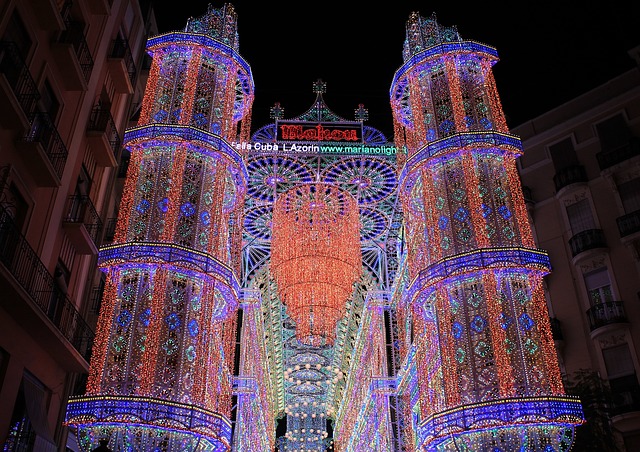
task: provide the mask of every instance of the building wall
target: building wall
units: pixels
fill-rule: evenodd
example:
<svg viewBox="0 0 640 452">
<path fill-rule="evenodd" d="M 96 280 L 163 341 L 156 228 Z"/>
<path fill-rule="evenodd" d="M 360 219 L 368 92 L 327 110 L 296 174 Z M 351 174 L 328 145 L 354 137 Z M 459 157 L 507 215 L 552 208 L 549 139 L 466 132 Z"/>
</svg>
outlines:
<svg viewBox="0 0 640 452">
<path fill-rule="evenodd" d="M 120 140 L 144 88 L 144 46 L 148 36 L 157 32 L 150 3 L 133 0 L 88 0 L 84 1 L 8 0 L 0 4 L 0 148 L 0 182 L 2 211 L 0 225 L 0 387 L 0 444 L 10 446 L 17 416 L 26 409 L 30 422 L 34 450 L 55 450 L 67 440 L 62 426 L 67 398 L 72 393 L 81 391 L 91 350 L 90 343 L 96 320 L 94 286 L 100 278 L 96 267 L 97 249 L 102 243 L 107 219 L 113 217 L 117 202 L 113 194 L 120 162 Z"/>
<path fill-rule="evenodd" d="M 512 129 L 513 133 L 521 137 L 525 152 L 518 163 L 525 194 L 532 200 L 529 204 L 538 246 L 549 253 L 553 271 L 546 279 L 550 312 L 559 322 L 556 340 L 564 374 L 568 382 L 582 369 L 592 369 L 611 385 L 613 401 L 613 426 L 624 440 L 629 451 L 638 446 L 637 437 L 640 427 L 640 402 L 638 380 L 640 373 L 640 262 L 638 253 L 640 238 L 640 69 L 634 68 L 603 85 L 526 123 Z M 628 52 L 638 62 L 639 47 Z"/>
</svg>

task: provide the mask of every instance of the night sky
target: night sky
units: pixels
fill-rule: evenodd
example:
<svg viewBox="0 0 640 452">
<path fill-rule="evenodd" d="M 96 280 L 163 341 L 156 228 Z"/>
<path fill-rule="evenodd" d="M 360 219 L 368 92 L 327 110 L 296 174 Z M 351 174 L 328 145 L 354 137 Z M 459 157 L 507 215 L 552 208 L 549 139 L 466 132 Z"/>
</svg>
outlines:
<svg viewBox="0 0 640 452">
<path fill-rule="evenodd" d="M 494 67 L 495 78 L 509 126 L 515 127 L 599 85 L 636 65 L 626 52 L 640 44 L 640 1 L 600 1 L 511 2 L 512 7 L 504 8 L 506 2 L 400 1 L 382 2 L 385 7 L 371 6 L 374 2 L 327 1 L 313 3 L 304 1 L 286 2 L 245 0 L 232 2 L 238 15 L 239 52 L 252 68 L 255 90 L 252 123 L 252 131 L 271 122 L 269 111 L 276 101 L 283 107 L 285 120 L 304 113 L 314 101 L 313 84 L 319 78 L 328 84 L 323 98 L 331 110 L 348 120 L 354 119 L 354 110 L 361 104 L 370 111 L 367 125 L 380 129 L 391 141 L 393 129 L 389 93 L 394 73 L 401 65 L 406 22 L 411 12 L 416 11 L 423 17 L 435 16 L 442 26 L 456 26 L 463 39 L 478 41 L 496 48 L 500 59 Z M 154 0 L 154 4 L 160 33 L 183 29 L 189 16 L 203 16 L 209 3 L 220 8 L 224 2 Z"/>
</svg>

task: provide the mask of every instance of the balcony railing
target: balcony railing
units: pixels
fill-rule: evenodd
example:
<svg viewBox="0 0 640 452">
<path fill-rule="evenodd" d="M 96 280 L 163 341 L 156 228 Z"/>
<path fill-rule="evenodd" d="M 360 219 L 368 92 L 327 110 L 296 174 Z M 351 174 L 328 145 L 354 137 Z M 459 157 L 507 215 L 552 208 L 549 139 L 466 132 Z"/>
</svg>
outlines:
<svg viewBox="0 0 640 452">
<path fill-rule="evenodd" d="M 601 229 L 587 229 L 589 230 L 581 231 L 570 238 L 569 242 L 572 252 L 572 256 L 574 257 L 583 252 L 593 249 L 602 248 L 606 248 L 606 242 L 604 234 Z"/>
<path fill-rule="evenodd" d="M 68 154 L 67 148 L 59 134 L 56 127 L 48 113 L 44 112 L 40 112 L 33 115 L 31 121 L 31 127 L 27 134 L 23 139 L 24 142 L 31 143 L 39 143 L 48 159 L 56 175 L 60 178 L 62 177 Z"/>
<path fill-rule="evenodd" d="M 68 297 L 58 287 L 54 278 L 16 227 L 12 218 L 3 206 L 0 206 L 0 262 L 12 275 L 20 286 L 28 293 L 30 298 L 69 342 L 88 362 L 91 354 L 91 348 L 94 338 L 94 332 L 82 317 Z"/>
<path fill-rule="evenodd" d="M 616 220 L 620 236 L 622 238 L 637 232 L 640 232 L 640 209 L 630 213 L 623 216 L 617 218 Z"/>
<path fill-rule="evenodd" d="M 606 301 L 608 302 L 599 303 L 594 305 L 587 311 L 590 327 L 590 332 L 604 326 L 617 323 L 627 323 L 627 318 L 623 303 L 623 301 Z"/>
<path fill-rule="evenodd" d="M 129 46 L 128 40 L 120 38 L 118 38 L 113 41 L 109 58 L 122 59 L 126 68 L 131 86 L 135 86 L 137 72 L 133 56 Z"/>
<path fill-rule="evenodd" d="M 20 54 L 16 44 L 9 41 L 0 41 L 0 72 L 4 75 L 12 90 L 26 118 L 30 118 L 36 110 L 37 103 L 40 98 L 37 86 Z"/>
<path fill-rule="evenodd" d="M 62 32 L 58 41 L 60 43 L 71 44 L 74 50 L 83 74 L 85 81 L 89 81 L 94 64 L 84 33 L 84 24 L 73 20 L 67 22 L 65 31 Z"/>
<path fill-rule="evenodd" d="M 66 215 L 63 221 L 69 223 L 82 224 L 93 241 L 97 248 L 99 247 L 103 225 L 102 221 L 89 196 L 72 195 L 67 198 L 66 207 Z"/>
<path fill-rule="evenodd" d="M 585 169 L 582 165 L 575 165 L 573 166 L 569 166 L 557 171 L 553 178 L 555 186 L 556 191 L 559 191 L 563 188 L 569 185 L 576 183 L 583 183 L 588 181 Z"/>
<path fill-rule="evenodd" d="M 596 157 L 601 171 L 611 167 L 617 164 L 625 161 L 635 156 L 640 155 L 640 138 L 636 137 L 632 137 L 628 144 L 612 150 L 604 150 L 596 154 Z"/>
</svg>

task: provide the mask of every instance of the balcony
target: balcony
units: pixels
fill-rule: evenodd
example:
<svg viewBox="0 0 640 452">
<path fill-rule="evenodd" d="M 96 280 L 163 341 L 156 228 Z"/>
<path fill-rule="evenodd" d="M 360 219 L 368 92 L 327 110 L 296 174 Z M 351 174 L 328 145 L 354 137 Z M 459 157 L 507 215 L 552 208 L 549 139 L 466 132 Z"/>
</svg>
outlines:
<svg viewBox="0 0 640 452">
<path fill-rule="evenodd" d="M 596 156 L 601 172 L 611 167 L 634 157 L 640 155 L 640 138 L 636 137 L 632 137 L 628 144 L 615 149 L 607 150 L 603 150 L 595 155 Z"/>
<path fill-rule="evenodd" d="M 635 233 L 640 232 L 640 209 L 630 213 L 623 216 L 617 218 L 616 220 L 619 232 L 621 238 L 628 236 Z"/>
<path fill-rule="evenodd" d="M 52 44 L 52 50 L 66 89 L 72 91 L 86 91 L 88 82 L 90 78 L 94 63 L 85 38 L 84 30 L 84 26 L 81 22 L 69 21 L 65 30 L 61 33 L 59 38 L 56 42 Z"/>
<path fill-rule="evenodd" d="M 91 347 L 94 340 L 94 333 L 65 293 L 60 290 L 53 275 L 49 272 L 26 240 L 17 229 L 11 217 L 4 207 L 0 205 L 0 290 L 3 295 L 0 299 L 0 305 L 18 322 L 29 327 L 32 337 L 70 370 L 76 372 L 87 372 L 91 352 Z"/>
<path fill-rule="evenodd" d="M 113 81 L 115 90 L 120 93 L 129 94 L 133 94 L 136 80 L 136 66 L 127 40 L 119 38 L 112 41 L 111 49 L 107 61 L 109 72 Z"/>
<path fill-rule="evenodd" d="M 609 301 L 607 302 L 599 303 L 592 306 L 587 312 L 591 332 L 607 325 L 617 324 L 621 323 L 626 324 L 628 322 L 623 303 L 622 301 Z"/>
<path fill-rule="evenodd" d="M 0 107 L 2 111 L 0 118 L 0 125 L 6 128 L 26 131 L 29 127 L 29 119 L 36 110 L 37 103 L 40 98 L 37 86 L 30 73 L 15 43 L 8 41 L 0 41 Z"/>
<path fill-rule="evenodd" d="M 22 151 L 21 154 L 24 159 L 26 164 L 31 168 L 36 183 L 41 187 L 59 187 L 60 183 L 68 155 L 68 151 L 58 132 L 56 127 L 48 114 L 43 112 L 33 114 L 31 122 L 31 128 L 22 140 L 17 143 L 17 147 Z"/>
<path fill-rule="evenodd" d="M 601 248 L 606 248 L 607 246 L 604 234 L 601 229 L 589 229 L 580 232 L 571 237 L 569 241 L 569 244 L 574 258 L 580 254 L 589 250 Z"/>
<path fill-rule="evenodd" d="M 66 215 L 63 220 L 63 227 L 71 242 L 78 253 L 84 255 L 97 255 L 103 229 L 103 225 L 99 215 L 88 196 L 73 195 L 68 197 L 65 208 Z"/>
<path fill-rule="evenodd" d="M 116 167 L 118 154 L 121 143 L 121 139 L 114 120 L 108 108 L 98 104 L 93 110 L 87 127 L 86 134 L 87 138 L 97 164 L 103 167 Z"/>
<path fill-rule="evenodd" d="M 558 192 L 562 189 L 570 185 L 578 183 L 585 183 L 588 181 L 586 173 L 584 167 L 581 165 L 576 165 L 574 166 L 569 166 L 557 171 L 553 178 L 555 186 L 556 192 Z"/>
</svg>

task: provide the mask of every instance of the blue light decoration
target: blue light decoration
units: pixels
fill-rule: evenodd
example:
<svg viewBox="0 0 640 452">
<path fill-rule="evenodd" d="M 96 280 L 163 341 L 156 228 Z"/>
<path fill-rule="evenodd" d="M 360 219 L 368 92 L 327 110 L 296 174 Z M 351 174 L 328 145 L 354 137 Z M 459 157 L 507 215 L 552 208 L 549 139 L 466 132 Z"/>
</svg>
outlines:
<svg viewBox="0 0 640 452">
<path fill-rule="evenodd" d="M 121 444 L 122 450 L 154 450 L 160 443 L 165 442 L 170 450 L 175 450 L 179 447 L 186 451 L 201 451 L 216 452 L 228 450 L 231 436 L 231 423 L 223 416 L 191 405 L 172 402 L 166 400 L 141 397 L 133 397 L 107 396 L 79 397 L 71 401 L 67 409 L 67 417 L 72 420 L 80 432 L 79 441 L 84 450 L 91 450 L 100 438 L 107 437 L 112 438 L 111 444 Z"/>
<path fill-rule="evenodd" d="M 415 451 L 569 452 L 577 426 L 585 421 L 579 400 L 564 393 L 546 307 L 543 278 L 552 271 L 548 253 L 535 247 L 515 162 L 523 154 L 520 138 L 509 133 L 491 70 L 499 57 L 495 48 L 462 38 L 457 30 L 414 12 L 407 23 L 403 65 L 394 74 L 390 95 L 394 124 L 394 143 L 365 122 L 370 115 L 361 104 L 350 121 L 329 110 L 323 96 L 328 87 L 321 79 L 312 83 L 316 99 L 305 113 L 287 119 L 279 102 L 271 110 L 273 122 L 249 134 L 254 87 L 250 67 L 239 55 L 236 13 L 230 3 L 189 20 L 185 29 L 150 38 L 146 49 L 153 59 L 137 126 L 125 131 L 124 144 L 131 154 L 113 243 L 101 247 L 97 264 L 107 275 L 86 394 L 69 399 L 66 421 L 84 452 L 89 452 L 105 437 L 112 449 L 121 451 L 206 452 L 310 452 Z M 299 340 L 305 322 L 291 313 L 281 296 L 271 257 L 298 242 L 289 234 L 272 244 L 274 207 L 287 196 L 312 185 L 349 199 L 353 242 L 360 245 L 351 266 L 357 276 L 343 291 L 352 292 L 326 340 Z M 324 274 L 316 268 L 306 268 L 306 277 Z M 327 227 L 325 242 L 340 234 Z M 320 239 L 310 233 L 307 248 Z M 336 255 L 326 246 L 327 262 Z M 301 276 L 291 286 L 307 283 Z M 292 265 L 289 277 L 301 269 Z"/>
</svg>

